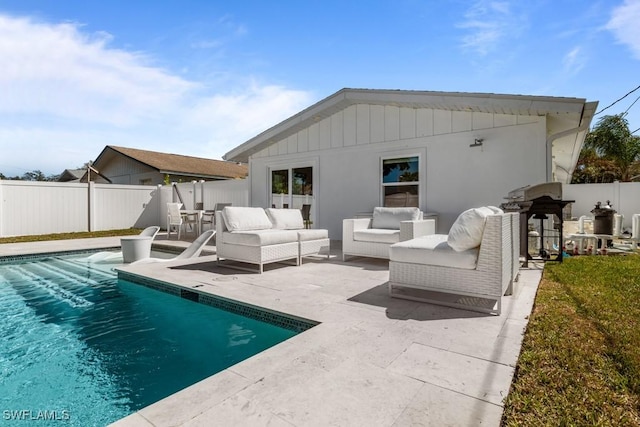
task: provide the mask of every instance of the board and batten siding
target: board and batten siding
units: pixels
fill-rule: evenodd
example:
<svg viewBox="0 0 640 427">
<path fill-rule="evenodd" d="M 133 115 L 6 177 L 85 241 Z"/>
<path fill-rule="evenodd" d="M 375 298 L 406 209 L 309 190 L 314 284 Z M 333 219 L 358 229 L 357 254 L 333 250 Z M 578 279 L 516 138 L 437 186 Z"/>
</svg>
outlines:
<svg viewBox="0 0 640 427">
<path fill-rule="evenodd" d="M 340 240 L 342 219 L 371 210 L 382 203 L 380 161 L 384 158 L 420 156 L 420 207 L 424 212 L 438 212 L 438 232 L 446 233 L 458 214 L 469 207 L 488 204 L 499 205 L 508 192 L 522 186 L 546 181 L 546 118 L 541 116 L 525 116 L 358 104 L 351 106 L 317 122 L 273 144 L 250 157 L 251 206 L 270 206 L 269 190 L 270 170 L 316 164 L 314 171 L 315 227 L 328 229 L 330 238 Z M 484 138 L 482 147 L 469 147 L 476 138 Z"/>
<path fill-rule="evenodd" d="M 520 125 L 539 122 L 544 117 L 501 114 L 424 109 L 362 104 L 353 105 L 298 132 L 254 154 L 252 158 L 276 157 L 291 154 L 394 141 L 408 140 L 416 138 Z"/>
</svg>

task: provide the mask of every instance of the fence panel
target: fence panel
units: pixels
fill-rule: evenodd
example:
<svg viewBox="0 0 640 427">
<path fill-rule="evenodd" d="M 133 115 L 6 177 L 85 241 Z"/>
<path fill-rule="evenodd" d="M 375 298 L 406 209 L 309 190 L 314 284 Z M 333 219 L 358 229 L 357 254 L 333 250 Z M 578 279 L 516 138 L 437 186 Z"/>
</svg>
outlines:
<svg viewBox="0 0 640 427">
<path fill-rule="evenodd" d="M 84 184 L 20 181 L 0 180 L 0 237 L 8 236 L 32 235 L 71 232 L 88 230 L 88 186 Z"/>
<path fill-rule="evenodd" d="M 572 206 L 571 216 L 577 218 L 583 215 L 590 217 L 594 216 L 591 212 L 598 201 L 604 205 L 608 199 L 611 202 L 613 209 L 624 216 L 623 223 L 623 228 L 631 228 L 631 219 L 633 214 L 640 213 L 640 182 L 613 182 L 615 183 L 581 184 L 567 184 L 563 185 L 563 199 L 568 200 L 575 200 Z"/>
</svg>

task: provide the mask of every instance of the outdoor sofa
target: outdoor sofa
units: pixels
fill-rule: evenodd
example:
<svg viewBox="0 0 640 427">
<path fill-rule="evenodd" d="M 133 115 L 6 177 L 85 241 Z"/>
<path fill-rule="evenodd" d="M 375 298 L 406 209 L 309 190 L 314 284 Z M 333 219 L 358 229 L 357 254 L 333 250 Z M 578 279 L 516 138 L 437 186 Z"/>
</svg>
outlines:
<svg viewBox="0 0 640 427">
<path fill-rule="evenodd" d="M 342 243 L 343 261 L 349 256 L 359 256 L 389 259 L 389 247 L 393 244 L 398 242 L 412 239 L 416 237 L 435 233 L 435 219 L 422 220 L 423 215 L 419 208 L 407 207 L 392 208 L 388 207 L 375 207 L 371 218 L 351 218 L 343 220 L 343 239 Z"/>
<path fill-rule="evenodd" d="M 239 207 L 227 206 L 221 211 L 216 211 L 216 246 L 218 263 L 225 259 L 258 265 L 261 274 L 264 264 L 288 260 L 294 260 L 297 265 L 301 265 L 303 257 L 321 254 L 329 257 L 330 243 L 327 230 L 321 229 L 305 229 L 301 211 L 297 209 L 283 209 L 251 207 Z"/>
<path fill-rule="evenodd" d="M 388 288 L 389 296 L 439 304 L 500 315 L 502 307 L 502 295 L 511 295 L 519 268 L 519 218 L 517 213 L 504 213 L 497 208 L 484 207 L 467 210 L 461 214 L 451 228 L 449 234 L 434 234 L 397 243 L 390 247 L 389 279 Z"/>
</svg>

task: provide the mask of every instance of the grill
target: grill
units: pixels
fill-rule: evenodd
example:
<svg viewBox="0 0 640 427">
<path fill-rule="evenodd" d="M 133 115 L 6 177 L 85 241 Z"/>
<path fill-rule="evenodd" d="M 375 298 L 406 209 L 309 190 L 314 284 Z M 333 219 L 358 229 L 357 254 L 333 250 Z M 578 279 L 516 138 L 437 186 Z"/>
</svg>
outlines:
<svg viewBox="0 0 640 427">
<path fill-rule="evenodd" d="M 500 206 L 506 212 L 520 212 L 520 255 L 524 260 L 523 266 L 527 268 L 529 259 L 533 259 L 529 252 L 528 225 L 530 217 L 540 220 L 540 242 L 544 242 L 544 220 L 548 219 L 548 215 L 556 215 L 555 223 L 560 237 L 558 247 L 558 253 L 555 261 L 562 262 L 563 209 L 574 200 L 562 200 L 562 182 L 549 182 L 540 184 L 518 188 L 508 193 L 507 201 Z M 541 246 L 540 253 L 541 258 L 545 260 L 551 260 L 550 253 Z"/>
</svg>

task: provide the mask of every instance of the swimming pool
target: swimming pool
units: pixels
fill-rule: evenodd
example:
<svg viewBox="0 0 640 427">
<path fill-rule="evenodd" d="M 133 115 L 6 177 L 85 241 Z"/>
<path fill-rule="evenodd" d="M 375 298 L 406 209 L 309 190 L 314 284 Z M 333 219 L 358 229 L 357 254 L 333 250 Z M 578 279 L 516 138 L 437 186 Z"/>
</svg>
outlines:
<svg viewBox="0 0 640 427">
<path fill-rule="evenodd" d="M 76 254 L 0 262 L 0 340 L 0 408 L 3 425 L 25 425 L 24 420 L 39 420 L 38 425 L 106 425 L 291 337 L 312 324 L 271 313 L 261 315 L 258 309 L 150 281 L 142 285 L 118 278 L 112 270 L 82 262 L 87 256 Z M 275 317 L 281 321 L 269 321 Z"/>
</svg>

